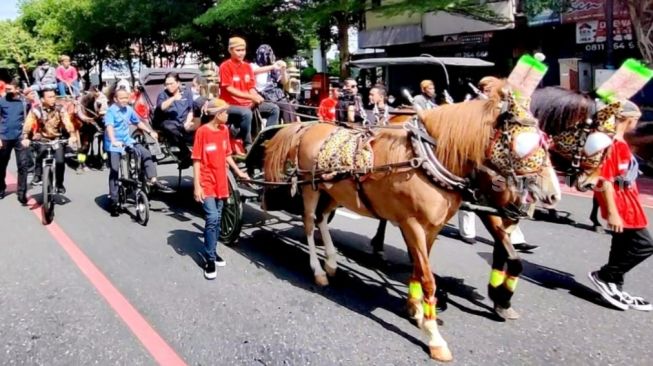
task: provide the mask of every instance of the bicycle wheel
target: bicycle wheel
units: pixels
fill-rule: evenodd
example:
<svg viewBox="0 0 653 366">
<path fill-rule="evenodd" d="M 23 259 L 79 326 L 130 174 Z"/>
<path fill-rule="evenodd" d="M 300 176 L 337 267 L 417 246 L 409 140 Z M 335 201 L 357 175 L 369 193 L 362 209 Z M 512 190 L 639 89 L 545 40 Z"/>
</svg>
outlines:
<svg viewBox="0 0 653 366">
<path fill-rule="evenodd" d="M 149 220 L 149 200 L 147 196 L 141 189 L 136 191 L 135 198 L 136 215 L 137 221 L 140 225 L 146 226 Z"/>
<path fill-rule="evenodd" d="M 42 219 L 42 224 L 46 225 L 50 224 L 53 220 L 54 216 L 54 206 L 55 204 L 53 198 L 54 193 L 53 170 L 53 166 L 45 166 L 43 174 L 42 191 L 42 198 L 43 202 L 41 207 Z"/>
</svg>

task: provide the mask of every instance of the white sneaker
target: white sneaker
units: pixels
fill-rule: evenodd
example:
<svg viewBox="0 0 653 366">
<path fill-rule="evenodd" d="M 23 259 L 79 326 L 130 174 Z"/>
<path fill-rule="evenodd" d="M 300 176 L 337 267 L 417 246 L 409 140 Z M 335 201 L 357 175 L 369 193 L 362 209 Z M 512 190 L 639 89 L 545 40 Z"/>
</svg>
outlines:
<svg viewBox="0 0 653 366">
<path fill-rule="evenodd" d="M 597 272 L 591 272 L 587 274 L 589 278 L 603 298 L 612 305 L 622 310 L 626 310 L 630 308 L 630 304 L 626 298 L 615 283 L 605 282 L 600 279 Z"/>
<path fill-rule="evenodd" d="M 643 297 L 632 296 L 625 292 L 622 292 L 622 294 L 628 303 L 629 304 L 629 308 L 636 310 L 643 311 L 649 311 L 653 310 L 653 305 L 649 302 L 642 298 Z"/>
<path fill-rule="evenodd" d="M 218 267 L 222 267 L 226 266 L 226 262 L 223 258 L 216 254 L 215 266 L 216 265 Z"/>
</svg>

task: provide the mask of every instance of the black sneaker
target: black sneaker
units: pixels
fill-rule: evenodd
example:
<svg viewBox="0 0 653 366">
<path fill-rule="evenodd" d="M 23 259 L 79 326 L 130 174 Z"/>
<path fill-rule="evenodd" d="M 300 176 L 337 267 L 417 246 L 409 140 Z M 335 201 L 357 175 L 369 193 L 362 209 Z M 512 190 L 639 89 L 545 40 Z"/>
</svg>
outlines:
<svg viewBox="0 0 653 366">
<path fill-rule="evenodd" d="M 216 268 L 216 263 L 213 261 L 207 261 L 204 268 L 204 275 L 206 279 L 211 280 L 215 279 L 217 275 Z"/>
<path fill-rule="evenodd" d="M 59 194 L 66 194 L 66 188 L 62 185 L 57 187 L 56 188 L 56 193 Z"/>
<path fill-rule="evenodd" d="M 169 194 L 170 193 L 175 193 L 175 190 L 174 190 L 161 182 L 157 180 L 157 181 L 151 183 L 152 187 L 157 191 L 161 193 Z"/>
<path fill-rule="evenodd" d="M 531 252 L 539 248 L 539 246 L 526 243 L 519 243 L 513 245 L 514 249 L 519 251 L 522 252 Z"/>
<path fill-rule="evenodd" d="M 598 276 L 598 271 L 588 273 L 589 278 L 603 298 L 612 305 L 621 310 L 626 310 L 631 306 L 628 300 L 619 289 L 617 285 L 613 283 L 602 281 Z"/>
<path fill-rule="evenodd" d="M 40 186 L 42 183 L 41 177 L 35 175 L 32 180 L 31 183 L 32 186 Z"/>
<path fill-rule="evenodd" d="M 219 267 L 222 267 L 226 266 L 226 262 L 223 258 L 216 254 L 215 265 Z"/>
<path fill-rule="evenodd" d="M 6 189 L 2 189 L 1 191 L 0 189 L 0 199 L 3 199 L 6 195 Z"/>
<path fill-rule="evenodd" d="M 642 311 L 649 311 L 653 310 L 653 305 L 649 302 L 641 297 L 633 296 L 632 296 L 627 293 L 622 291 L 622 294 L 626 300 L 629 304 L 629 308 L 632 309 Z"/>
<path fill-rule="evenodd" d="M 110 211 L 110 215 L 113 217 L 118 217 L 120 214 L 120 206 L 117 204 L 112 204 L 109 211 Z"/>
<path fill-rule="evenodd" d="M 26 206 L 28 201 L 28 200 L 25 193 L 21 194 L 18 194 L 17 197 L 18 202 L 21 203 L 22 206 Z"/>
</svg>

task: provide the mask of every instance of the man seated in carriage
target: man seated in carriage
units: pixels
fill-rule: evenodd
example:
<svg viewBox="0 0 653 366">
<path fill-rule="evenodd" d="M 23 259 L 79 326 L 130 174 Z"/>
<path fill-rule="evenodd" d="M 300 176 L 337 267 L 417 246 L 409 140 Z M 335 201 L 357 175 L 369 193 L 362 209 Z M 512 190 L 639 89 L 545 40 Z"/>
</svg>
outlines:
<svg viewBox="0 0 653 366">
<path fill-rule="evenodd" d="M 252 143 L 251 126 L 253 115 L 252 108 L 256 106 L 263 117 L 267 118 L 267 126 L 277 125 L 279 117 L 279 107 L 272 103 L 266 102 L 256 89 L 256 79 L 251 65 L 244 61 L 246 50 L 246 41 L 239 37 L 232 37 L 229 41 L 229 50 L 231 58 L 223 62 L 219 67 L 221 84 L 220 89 L 220 97 L 230 105 L 228 112 L 229 116 L 229 124 L 238 131 L 234 136 L 242 140 L 246 149 Z"/>
<path fill-rule="evenodd" d="M 165 75 L 165 89 L 161 92 L 157 98 L 156 122 L 172 145 L 177 147 L 179 151 L 180 168 L 184 169 L 192 166 L 191 152 L 187 144 L 192 141 L 192 134 L 189 132 L 195 130 L 197 126 L 193 123 L 193 97 L 190 89 L 182 89 L 179 77 L 177 73 L 172 72 Z"/>
<path fill-rule="evenodd" d="M 390 114 L 394 109 L 386 103 L 387 95 L 387 89 L 382 85 L 378 84 L 370 89 L 369 98 L 370 105 L 372 106 L 372 110 L 366 110 L 368 123 L 381 126 L 389 124 L 390 118 Z"/>
<path fill-rule="evenodd" d="M 356 122 L 364 124 L 368 124 L 367 114 L 364 109 L 361 97 L 358 91 L 358 84 L 356 80 L 352 78 L 348 78 L 343 81 L 337 107 L 337 117 L 339 122 L 348 122 L 352 123 Z"/>
<path fill-rule="evenodd" d="M 171 193 L 172 190 L 157 180 L 156 164 L 151 154 L 144 146 L 137 144 L 130 134 L 129 125 L 136 125 L 137 128 L 149 134 L 152 138 L 157 139 L 157 133 L 150 128 L 147 124 L 140 120 L 132 107 L 128 105 L 130 95 L 125 89 L 119 89 L 115 92 L 114 103 L 108 110 L 104 118 L 105 129 L 104 142 L 104 149 L 109 155 L 109 164 L 110 168 L 109 179 L 109 187 L 111 199 L 110 214 L 115 217 L 119 215 L 118 197 L 118 183 L 120 162 L 121 156 L 124 152 L 125 145 L 131 147 L 140 159 L 144 168 L 145 175 L 148 180 L 148 184 L 160 191 L 164 193 Z"/>
</svg>

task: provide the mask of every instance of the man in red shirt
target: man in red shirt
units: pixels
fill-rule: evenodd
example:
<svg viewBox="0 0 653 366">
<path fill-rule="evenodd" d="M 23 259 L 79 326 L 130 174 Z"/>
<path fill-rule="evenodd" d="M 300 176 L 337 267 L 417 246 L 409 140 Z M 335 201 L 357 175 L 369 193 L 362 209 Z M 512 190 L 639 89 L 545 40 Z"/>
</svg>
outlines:
<svg viewBox="0 0 653 366">
<path fill-rule="evenodd" d="M 246 173 L 241 171 L 231 156 L 231 148 L 229 134 L 229 129 L 225 124 L 229 118 L 227 112 L 229 105 L 224 101 L 219 99 L 207 103 L 206 114 L 213 117 L 211 122 L 205 124 L 196 131 L 192 154 L 194 177 L 194 196 L 196 201 L 202 203 L 205 213 L 204 244 L 204 254 L 206 262 L 204 269 L 204 274 L 207 279 L 216 279 L 216 266 L 225 266 L 226 262 L 216 253 L 217 243 L 220 233 L 221 214 L 225 199 L 229 198 L 229 185 L 227 177 L 227 170 L 229 165 L 241 179 L 249 179 Z"/>
<path fill-rule="evenodd" d="M 263 97 L 256 90 L 256 79 L 251 65 L 244 61 L 246 53 L 246 43 L 244 39 L 239 37 L 232 37 L 229 41 L 229 50 L 231 58 L 223 62 L 219 67 L 220 77 L 220 95 L 229 105 L 229 124 L 239 132 L 235 136 L 241 139 L 246 148 L 252 143 L 250 131 L 253 116 L 252 109 L 255 105 L 263 117 L 267 119 L 266 126 L 278 125 L 279 115 L 279 107 L 273 103 L 265 102 Z"/>
<path fill-rule="evenodd" d="M 340 92 L 338 84 L 332 84 L 330 88 L 330 94 L 328 98 L 323 99 L 320 103 L 318 111 L 318 117 L 320 122 L 329 122 L 334 123 L 336 120 L 336 113 Z"/>
<path fill-rule="evenodd" d="M 625 274 L 637 265 L 653 254 L 653 241 L 647 229 L 648 221 L 643 208 L 639 200 L 639 192 L 635 180 L 639 171 L 637 163 L 624 139 L 624 134 L 634 129 L 642 113 L 633 102 L 626 101 L 620 116 L 617 120 L 615 139 L 600 169 L 600 182 L 596 189 L 595 194 L 601 210 L 602 217 L 607 220 L 608 226 L 612 233 L 612 243 L 608 261 L 599 271 L 589 273 L 590 279 L 604 299 L 614 306 L 622 310 L 633 309 L 645 311 L 653 310 L 651 303 L 640 297 L 632 296 L 622 290 Z"/>
</svg>

